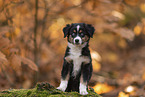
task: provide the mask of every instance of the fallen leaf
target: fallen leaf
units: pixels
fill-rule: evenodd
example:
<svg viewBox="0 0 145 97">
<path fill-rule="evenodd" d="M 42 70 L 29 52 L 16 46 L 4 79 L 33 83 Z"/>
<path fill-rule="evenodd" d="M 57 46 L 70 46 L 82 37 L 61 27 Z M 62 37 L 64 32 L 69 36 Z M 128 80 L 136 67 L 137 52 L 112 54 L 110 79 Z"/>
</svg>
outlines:
<svg viewBox="0 0 145 97">
<path fill-rule="evenodd" d="M 136 36 L 140 35 L 142 30 L 142 27 L 138 25 L 137 24 L 134 28 L 134 32 Z"/>
<path fill-rule="evenodd" d="M 0 49 L 1 49 L 9 45 L 10 44 L 10 40 L 8 38 L 0 37 Z"/>
<path fill-rule="evenodd" d="M 119 28 L 114 31 L 119 34 L 123 37 L 131 41 L 133 40 L 135 35 L 133 31 L 127 28 Z"/>
<path fill-rule="evenodd" d="M 21 60 L 20 56 L 14 54 L 12 55 L 11 55 L 9 59 L 11 67 L 16 71 L 19 76 L 22 74 L 21 61 Z"/>
<path fill-rule="evenodd" d="M 6 66 L 8 66 L 8 61 L 5 55 L 0 51 L 0 68 L 4 70 L 6 69 Z"/>
<path fill-rule="evenodd" d="M 113 90 L 115 88 L 112 86 L 107 85 L 109 84 L 103 83 L 98 83 L 93 87 L 95 91 L 95 92 L 99 94 L 106 93 Z"/>
<path fill-rule="evenodd" d="M 93 71 L 94 72 L 98 72 L 101 68 L 101 64 L 95 60 L 93 59 L 92 59 Z"/>
<path fill-rule="evenodd" d="M 124 92 L 120 92 L 118 97 L 129 97 L 129 94 L 125 94 Z"/>
<path fill-rule="evenodd" d="M 135 6 L 141 1 L 139 0 L 124 0 L 126 4 L 127 3 L 128 5 Z"/>
<path fill-rule="evenodd" d="M 25 89 L 29 89 L 30 88 L 32 83 L 31 84 L 31 80 L 27 79 L 29 80 L 25 80 L 22 85 L 23 88 Z"/>
<path fill-rule="evenodd" d="M 30 59 L 24 58 L 21 57 L 22 63 L 26 65 L 33 70 L 38 71 L 38 68 L 36 64 L 32 61 Z"/>
</svg>

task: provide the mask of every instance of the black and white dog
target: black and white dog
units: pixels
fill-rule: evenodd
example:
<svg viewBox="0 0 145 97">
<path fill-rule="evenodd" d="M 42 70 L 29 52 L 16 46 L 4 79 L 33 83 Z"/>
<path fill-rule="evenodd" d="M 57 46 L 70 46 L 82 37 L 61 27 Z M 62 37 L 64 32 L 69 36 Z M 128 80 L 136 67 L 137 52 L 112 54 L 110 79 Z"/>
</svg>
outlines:
<svg viewBox="0 0 145 97">
<path fill-rule="evenodd" d="M 63 66 L 61 74 L 61 81 L 60 85 L 57 89 L 68 92 L 72 91 L 76 91 L 80 93 L 82 95 L 86 95 L 88 94 L 87 89 L 88 83 L 91 77 L 92 73 L 92 62 L 89 47 L 88 49 L 89 45 L 90 36 L 92 39 L 95 29 L 90 24 L 80 23 L 72 23 L 71 25 L 69 24 L 65 25 L 67 26 L 63 28 L 64 36 L 64 38 L 67 37 L 68 43 L 68 45 L 65 53 Z"/>
</svg>

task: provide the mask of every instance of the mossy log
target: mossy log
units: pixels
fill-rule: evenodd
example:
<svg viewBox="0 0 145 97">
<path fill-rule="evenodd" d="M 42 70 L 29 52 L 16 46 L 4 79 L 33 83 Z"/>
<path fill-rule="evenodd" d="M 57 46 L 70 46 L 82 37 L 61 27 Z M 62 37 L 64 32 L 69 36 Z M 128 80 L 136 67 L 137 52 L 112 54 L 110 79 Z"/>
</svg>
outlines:
<svg viewBox="0 0 145 97">
<path fill-rule="evenodd" d="M 74 92 L 64 92 L 59 90 L 52 86 L 48 83 L 38 83 L 35 88 L 31 89 L 11 89 L 3 91 L 0 91 L 0 97 L 85 97 L 82 95 L 78 94 L 80 93 Z M 84 96 L 86 96 L 86 97 L 90 96 L 89 97 L 93 96 L 91 97 L 101 97 L 101 96 L 94 92 L 95 91 L 91 88 L 89 88 L 88 93 L 90 94 Z"/>
</svg>

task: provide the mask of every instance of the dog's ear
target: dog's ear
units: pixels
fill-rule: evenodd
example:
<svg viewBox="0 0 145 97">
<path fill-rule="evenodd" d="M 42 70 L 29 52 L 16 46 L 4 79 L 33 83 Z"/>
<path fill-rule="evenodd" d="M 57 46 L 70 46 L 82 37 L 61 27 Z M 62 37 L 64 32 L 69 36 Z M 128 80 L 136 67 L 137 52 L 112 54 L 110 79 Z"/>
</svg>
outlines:
<svg viewBox="0 0 145 97">
<path fill-rule="evenodd" d="M 85 28 L 87 31 L 87 32 L 91 38 L 92 38 L 95 30 L 93 26 L 90 24 L 85 24 Z"/>
<path fill-rule="evenodd" d="M 70 24 L 67 24 L 66 27 L 63 28 L 64 38 L 68 35 L 70 30 L 71 26 Z"/>
</svg>

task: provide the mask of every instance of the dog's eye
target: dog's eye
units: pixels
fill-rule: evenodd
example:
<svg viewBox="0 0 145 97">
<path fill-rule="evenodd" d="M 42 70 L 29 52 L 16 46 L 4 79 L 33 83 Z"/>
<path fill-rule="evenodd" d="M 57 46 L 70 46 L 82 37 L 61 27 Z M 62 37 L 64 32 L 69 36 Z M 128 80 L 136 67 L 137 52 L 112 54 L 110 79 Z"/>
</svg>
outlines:
<svg viewBox="0 0 145 97">
<path fill-rule="evenodd" d="M 75 33 L 72 33 L 73 38 L 75 35 Z"/>
<path fill-rule="evenodd" d="M 85 36 L 83 33 L 79 34 L 83 37 Z"/>
</svg>

